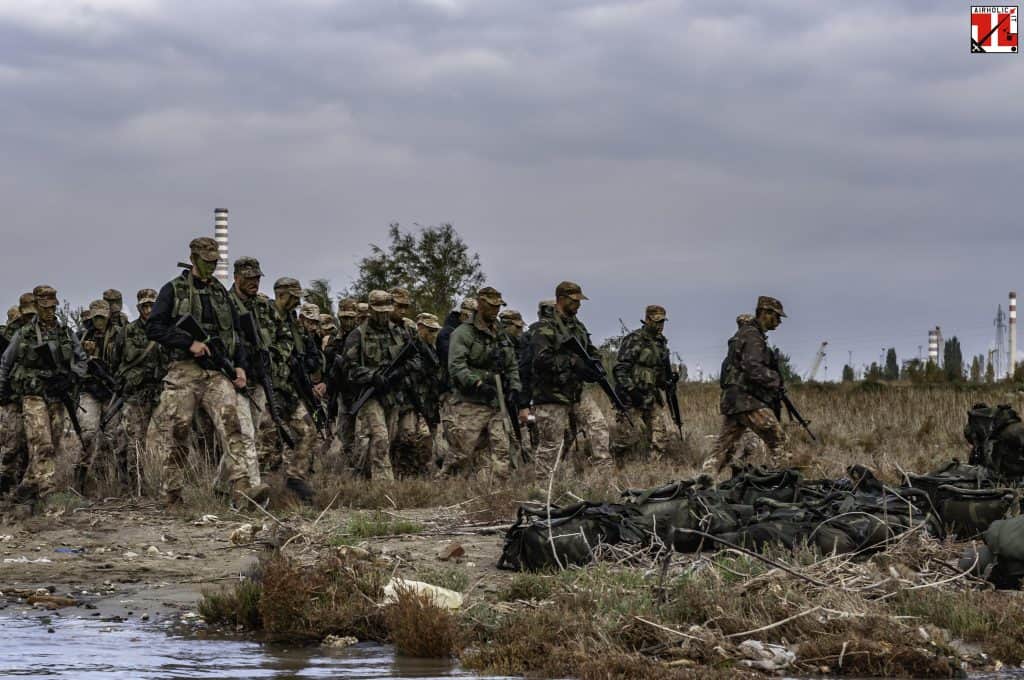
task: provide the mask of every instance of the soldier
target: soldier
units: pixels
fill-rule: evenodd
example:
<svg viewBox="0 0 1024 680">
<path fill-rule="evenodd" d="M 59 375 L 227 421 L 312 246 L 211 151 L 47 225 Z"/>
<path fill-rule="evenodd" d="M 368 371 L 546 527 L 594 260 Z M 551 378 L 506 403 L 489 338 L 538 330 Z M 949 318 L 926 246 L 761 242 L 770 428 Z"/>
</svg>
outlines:
<svg viewBox="0 0 1024 680">
<path fill-rule="evenodd" d="M 360 326 L 368 320 L 370 315 L 370 310 L 368 302 L 358 302 L 356 308 L 357 313 L 356 320 L 356 327 Z"/>
<path fill-rule="evenodd" d="M 612 447 L 617 461 L 621 463 L 629 453 L 653 454 L 655 460 L 665 453 L 668 434 L 662 391 L 674 383 L 667 341 L 663 333 L 666 317 L 666 310 L 657 304 L 646 307 L 643 327 L 626 335 L 621 342 L 616 363 L 613 369 L 617 394 L 624 403 L 629 405 L 634 427 L 630 426 L 623 414 L 617 414 L 613 434 Z"/>
<path fill-rule="evenodd" d="M 147 326 L 157 295 L 156 290 L 147 288 L 137 291 L 137 309 L 139 317 L 125 327 L 123 338 L 123 350 L 122 361 L 117 373 L 122 385 L 124 407 L 121 419 L 124 440 L 118 450 L 119 465 L 126 479 L 130 478 L 130 460 L 134 459 L 136 472 L 140 471 L 139 451 L 147 445 L 147 433 L 151 419 L 160 397 L 169 362 L 166 348 L 147 338 Z"/>
<path fill-rule="evenodd" d="M 316 442 L 316 430 L 311 413 L 300 397 L 292 378 L 290 360 L 296 354 L 299 366 L 310 373 L 315 398 L 323 398 L 326 394 L 326 386 L 322 381 L 322 359 L 317 345 L 302 327 L 295 313 L 302 297 L 302 289 L 298 280 L 290 277 L 281 277 L 274 284 L 276 317 L 275 338 L 272 348 L 275 369 L 274 386 L 281 398 L 282 415 L 288 428 L 295 434 L 296 446 L 292 449 L 284 448 L 282 452 L 287 487 L 305 503 L 311 503 L 316 494 L 307 481 L 310 470 L 310 457 Z M 302 304 L 301 319 L 319 324 L 319 312 L 316 305 Z"/>
<path fill-rule="evenodd" d="M 397 367 L 393 375 L 385 375 L 384 369 L 397 357 L 405 342 L 405 333 L 388 320 L 393 308 L 391 295 L 385 291 L 375 290 L 369 294 L 370 318 L 349 334 L 345 347 L 344 364 L 345 377 L 355 393 L 373 387 L 374 394 L 361 408 L 355 418 L 355 436 L 354 449 L 356 470 L 367 477 L 379 479 L 394 479 L 394 473 L 389 454 L 394 428 L 397 423 L 397 397 L 395 393 L 401 386 L 408 368 L 404 366 Z"/>
<path fill-rule="evenodd" d="M 528 447 L 530 455 L 534 455 L 539 439 L 535 416 L 532 411 L 532 374 L 533 354 L 531 338 L 536 329 L 543 320 L 553 318 L 555 304 L 555 300 L 543 300 L 538 303 L 538 319 L 529 326 L 522 335 L 521 350 L 518 360 L 520 379 L 522 385 L 520 411 L 519 415 L 521 424 L 525 424 L 528 429 L 530 439 Z"/>
<path fill-rule="evenodd" d="M 121 292 L 116 289 L 108 289 L 103 292 L 102 299 L 108 303 L 110 311 L 109 324 L 118 328 L 124 328 L 128 323 L 128 319 L 127 315 L 123 313 L 123 297 Z"/>
<path fill-rule="evenodd" d="M 245 348 L 238 340 L 242 333 L 236 308 L 227 290 L 213 275 L 219 256 L 217 242 L 210 237 L 199 237 L 190 242 L 190 268 L 163 286 L 158 295 L 147 326 L 147 337 L 168 349 L 171 361 L 164 382 L 164 390 L 152 419 L 156 434 L 154 444 L 163 466 L 163 484 L 166 503 L 171 507 L 182 503 L 183 475 L 189 452 L 189 436 L 196 408 L 200 407 L 208 414 L 225 446 L 233 501 L 241 504 L 246 496 L 262 503 L 269 497 L 269 488 L 263 484 L 252 485 L 249 478 L 256 453 L 252 430 L 244 426 L 251 419 L 240 416 L 240 410 L 249 408 L 240 392 L 248 384 L 243 366 L 247 363 Z M 191 316 L 215 344 L 213 348 L 176 326 L 184 316 Z M 211 352 L 222 348 L 226 353 L 220 366 L 214 363 Z"/>
<path fill-rule="evenodd" d="M 723 417 L 721 430 L 710 457 L 703 466 L 721 473 L 732 461 L 735 447 L 748 429 L 760 438 L 769 451 L 771 464 L 777 464 L 786 444 L 787 438 L 773 409 L 783 387 L 776 354 L 768 345 L 766 333 L 777 328 L 786 316 L 780 300 L 762 295 L 758 298 L 755 316 L 743 315 L 737 318 L 738 330 L 729 341 L 727 356 L 722 365 L 720 410 Z"/>
<path fill-rule="evenodd" d="M 450 336 L 459 325 L 466 322 L 471 319 L 477 308 L 477 301 L 472 298 L 465 298 L 461 303 L 456 315 L 455 309 L 446 318 L 445 323 L 440 331 L 437 344 L 439 356 L 447 371 Z"/>
<path fill-rule="evenodd" d="M 513 309 L 506 309 L 500 313 L 499 317 L 502 327 L 512 344 L 516 356 L 517 370 L 521 370 L 522 362 L 526 347 L 526 338 L 524 332 L 525 323 L 520 312 Z M 512 438 L 512 445 L 518 449 L 517 453 L 519 458 L 518 464 L 532 455 L 532 446 L 523 429 L 529 426 L 529 397 L 525 387 L 525 382 L 520 372 L 520 381 L 522 388 L 520 392 L 521 405 L 518 411 L 509 414 L 510 418 L 518 419 L 520 427 L 519 431 L 521 439 Z"/>
<path fill-rule="evenodd" d="M 440 384 L 443 372 L 436 350 L 437 337 L 441 327 L 435 315 L 428 313 L 420 313 L 416 318 L 414 343 L 416 347 L 418 358 L 418 367 L 415 373 L 411 374 L 408 383 L 412 399 L 417 411 L 416 436 L 415 446 L 411 447 L 411 451 L 416 457 L 409 461 L 408 470 L 410 474 L 424 475 L 430 472 L 433 463 L 439 455 L 443 456 L 447 448 L 440 431 Z"/>
<path fill-rule="evenodd" d="M 391 434 L 391 455 L 395 476 L 406 477 L 425 473 L 431 452 L 431 436 L 429 426 L 423 416 L 417 409 L 418 399 L 417 388 L 412 382 L 421 369 L 419 357 L 409 369 L 406 378 L 395 391 L 395 406 L 393 412 L 394 425 Z M 407 317 L 413 305 L 410 291 L 397 286 L 389 291 L 393 302 L 389 319 L 402 334 L 404 343 L 414 342 L 417 334 L 417 325 Z"/>
<path fill-rule="evenodd" d="M 0 362 L 0 400 L 15 398 L 19 401 L 28 451 L 27 468 L 23 479 L 13 492 L 14 501 L 32 506 L 53 491 L 53 480 L 56 460 L 60 454 L 61 438 L 65 415 L 77 423 L 77 407 L 70 398 L 76 382 L 86 375 L 86 356 L 73 332 L 59 322 L 56 315 L 57 301 L 56 289 L 40 284 L 33 291 L 37 314 L 14 334 Z"/>
<path fill-rule="evenodd" d="M 390 315 L 390 320 L 395 324 L 401 327 L 405 327 L 405 320 L 408 316 L 412 307 L 412 300 L 411 295 L 408 290 L 398 287 L 394 287 L 388 292 L 392 295 L 393 305 L 393 310 Z M 416 333 L 408 333 L 410 338 Z"/>
<path fill-rule="evenodd" d="M 488 285 L 477 292 L 477 309 L 472 320 L 464 322 L 452 333 L 449 351 L 449 374 L 453 390 L 451 409 L 447 416 L 446 428 L 450 449 L 443 465 L 442 474 L 468 474 L 478 470 L 486 472 L 495 478 L 507 477 L 510 467 L 509 444 L 510 438 L 507 405 L 512 404 L 512 414 L 516 413 L 519 400 L 520 383 L 513 344 L 498 322 L 498 312 L 505 303 L 498 291 Z M 487 460 L 479 461 L 480 454 L 487 456 Z M 504 404 L 501 397 L 508 397 Z"/>
<path fill-rule="evenodd" d="M 574 443 L 580 431 L 592 426 L 581 408 L 583 385 L 600 377 L 566 346 L 567 339 L 576 338 L 592 357 L 599 351 L 591 343 L 589 333 L 577 316 L 581 301 L 587 299 L 578 284 L 566 280 L 556 287 L 555 309 L 551 318 L 540 321 L 531 333 L 532 369 L 532 402 L 538 428 L 539 439 L 535 458 L 539 473 L 546 473 L 552 470 L 567 444 Z M 608 458 L 606 438 L 604 452 L 595 444 L 592 458 L 598 461 L 601 454 Z M 596 433 L 589 432 L 592 438 Z"/>
<path fill-rule="evenodd" d="M 275 314 L 273 305 L 267 296 L 258 291 L 263 273 L 259 262 L 255 257 L 243 256 L 235 260 L 233 267 L 234 282 L 229 290 L 229 295 L 238 316 L 249 315 L 252 323 L 242 323 L 243 332 L 238 338 L 245 351 L 246 363 L 242 367 L 247 375 L 247 384 L 245 388 L 248 398 L 240 401 L 239 415 L 247 432 L 252 431 L 257 455 L 247 458 L 249 484 L 255 488 L 262 483 L 260 463 L 268 461 L 277 445 L 276 434 L 270 427 L 271 419 L 265 390 L 258 384 L 265 368 L 261 362 L 261 352 L 268 351 L 275 338 Z M 218 469 L 215 487 L 222 493 L 230 493 L 228 459 L 224 456 Z"/>
<path fill-rule="evenodd" d="M 0 400 L 0 494 L 5 494 L 20 482 L 25 472 L 28 460 L 27 446 L 20 405 L 20 401 L 12 396 Z M 32 292 L 26 292 L 20 296 L 18 305 L 8 310 L 8 323 L 4 328 L 0 343 L 5 351 L 14 335 L 19 329 L 31 323 L 36 317 L 35 299 Z"/>
<path fill-rule="evenodd" d="M 321 348 L 324 353 L 327 360 L 327 365 L 330 365 L 330 359 L 333 359 L 333 349 L 331 346 L 331 342 L 337 333 L 338 325 L 334 317 L 330 314 L 320 313 L 320 335 L 322 344 Z"/>
<path fill-rule="evenodd" d="M 351 467 L 354 441 L 354 419 L 347 411 L 357 396 L 345 380 L 344 363 L 344 348 L 347 337 L 357 326 L 357 301 L 351 298 L 340 300 L 338 316 L 339 327 L 334 339 L 329 360 L 325 363 L 329 377 L 328 386 L 328 396 L 331 412 L 336 414 L 336 438 L 327 456 L 338 456 L 344 466 Z"/>
<path fill-rule="evenodd" d="M 111 312 L 107 301 L 100 299 L 89 304 L 90 327 L 82 331 L 80 343 L 88 358 L 88 373 L 80 386 L 80 419 L 82 434 L 82 451 L 76 463 L 74 473 L 74 486 L 80 493 L 84 493 L 86 483 L 100 449 L 113 447 L 114 441 L 99 427 L 104 407 L 112 398 L 116 390 L 113 374 L 120 365 L 123 352 L 123 337 L 119 328 L 110 323 Z"/>
</svg>

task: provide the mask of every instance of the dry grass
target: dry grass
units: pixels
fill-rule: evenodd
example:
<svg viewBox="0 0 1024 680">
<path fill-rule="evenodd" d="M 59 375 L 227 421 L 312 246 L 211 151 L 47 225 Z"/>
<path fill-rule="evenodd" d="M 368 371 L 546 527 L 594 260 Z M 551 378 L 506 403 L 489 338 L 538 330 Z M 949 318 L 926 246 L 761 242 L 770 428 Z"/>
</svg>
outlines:
<svg viewBox="0 0 1024 680">
<path fill-rule="evenodd" d="M 407 656 L 425 658 L 450 658 L 456 653 L 459 635 L 459 623 L 450 611 L 437 605 L 429 594 L 399 587 L 394 602 L 385 608 L 385 621 L 398 653 Z"/>
</svg>

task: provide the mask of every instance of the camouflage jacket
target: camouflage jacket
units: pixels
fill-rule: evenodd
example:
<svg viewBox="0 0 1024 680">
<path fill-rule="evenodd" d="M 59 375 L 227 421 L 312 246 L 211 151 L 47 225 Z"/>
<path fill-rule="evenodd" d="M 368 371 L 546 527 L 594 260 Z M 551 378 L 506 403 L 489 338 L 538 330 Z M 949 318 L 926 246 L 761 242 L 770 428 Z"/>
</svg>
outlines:
<svg viewBox="0 0 1024 680">
<path fill-rule="evenodd" d="M 776 353 L 768 346 L 766 334 L 752 317 L 742 315 L 737 320 L 738 330 L 728 343 L 728 353 L 722 365 L 720 384 L 722 388 L 720 410 L 723 415 L 735 415 L 774 405 L 782 385 L 782 380 L 778 369 Z"/>
<path fill-rule="evenodd" d="M 82 380 L 87 374 L 87 357 L 74 333 L 67 327 L 57 323 L 47 329 L 35 318 L 14 334 L 0 361 L 0 396 L 42 396 L 52 403 L 58 401 L 62 393 L 66 394 L 73 389 L 73 383 Z M 56 364 L 50 365 L 46 356 L 52 356 Z M 51 347 L 54 352 L 43 349 L 44 344 Z"/>
<path fill-rule="evenodd" d="M 294 311 L 282 314 L 272 309 L 274 326 L 273 340 L 269 348 L 273 373 L 273 383 L 275 391 L 282 400 L 282 406 L 291 412 L 297 406 L 299 397 L 291 377 L 290 360 L 293 354 L 297 354 L 300 366 L 309 373 L 313 384 L 319 382 L 322 371 L 322 357 L 318 352 L 310 357 L 307 335 L 303 330 Z"/>
<path fill-rule="evenodd" d="M 440 358 L 435 347 L 416 337 L 415 342 L 419 358 L 419 368 L 410 378 L 410 382 L 420 405 L 423 411 L 422 415 L 433 428 L 440 421 L 440 407 L 441 385 L 446 373 L 441 363 Z"/>
<path fill-rule="evenodd" d="M 244 347 L 248 365 L 242 366 L 250 378 L 250 382 L 254 382 L 253 377 L 261 370 L 259 352 L 261 348 L 269 349 L 274 341 L 276 332 L 276 319 L 277 313 L 271 300 L 265 295 L 261 293 L 249 298 L 245 299 L 239 294 L 235 286 L 229 289 L 229 297 L 234 305 L 242 327 L 243 331 L 238 337 Z M 255 322 L 259 344 L 254 344 L 251 338 L 246 337 L 241 319 L 244 314 L 250 314 Z"/>
<path fill-rule="evenodd" d="M 112 377 L 118 369 L 122 361 L 124 336 L 120 327 L 109 324 L 102 333 L 91 327 L 84 331 L 79 338 L 79 342 L 84 346 L 88 342 L 94 344 L 94 350 L 89 354 L 89 358 L 99 361 Z M 91 375 L 87 375 L 81 383 L 82 390 L 102 400 L 108 400 L 112 395 L 110 391 L 101 385 L 99 380 Z"/>
<path fill-rule="evenodd" d="M 474 319 L 457 327 L 451 336 L 448 358 L 448 370 L 455 403 L 464 402 L 489 405 L 493 408 L 500 408 L 497 399 L 481 392 L 480 387 L 485 384 L 495 389 L 486 391 L 496 393 L 495 375 L 501 376 L 504 391 L 519 393 L 521 389 L 515 352 L 510 338 L 497 323 L 489 327 L 477 314 Z"/>
<path fill-rule="evenodd" d="M 360 392 L 371 385 L 375 374 L 389 365 L 398 356 L 407 341 L 404 329 L 390 322 L 384 327 L 378 327 L 368 320 L 351 332 L 346 339 L 344 358 L 344 377 L 354 391 Z M 393 385 L 386 395 L 377 395 L 378 400 L 385 409 L 404 404 L 405 400 L 400 384 Z M 416 370 L 415 365 L 405 370 Z"/>
<path fill-rule="evenodd" d="M 587 329 L 577 317 L 565 317 L 556 312 L 552 318 L 541 320 L 531 327 L 530 335 L 531 367 L 531 401 L 536 404 L 550 403 L 569 404 L 578 403 L 581 397 L 583 384 L 589 377 L 583 361 L 565 347 L 566 339 L 576 337 L 592 356 L 598 355 L 598 350 L 592 345 Z"/>
<path fill-rule="evenodd" d="M 648 409 L 655 405 L 664 405 L 661 390 L 665 389 L 671 379 L 671 370 L 669 352 L 666 339 L 663 334 L 651 332 L 645 327 L 629 333 L 621 342 L 613 372 L 617 388 L 629 396 L 631 404 L 638 408 Z"/>
<path fill-rule="evenodd" d="M 123 350 L 122 361 L 116 373 L 124 381 L 124 395 L 127 401 L 141 403 L 155 401 L 162 388 L 162 381 L 168 369 L 169 357 L 166 348 L 147 338 L 146 323 L 140 318 L 128 324 L 123 331 Z"/>
</svg>

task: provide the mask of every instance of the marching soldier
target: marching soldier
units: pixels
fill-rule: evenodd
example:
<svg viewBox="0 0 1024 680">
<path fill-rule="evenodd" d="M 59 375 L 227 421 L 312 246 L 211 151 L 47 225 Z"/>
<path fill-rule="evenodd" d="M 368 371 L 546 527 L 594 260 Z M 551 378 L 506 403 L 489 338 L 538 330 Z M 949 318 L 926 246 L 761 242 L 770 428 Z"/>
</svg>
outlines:
<svg viewBox="0 0 1024 680">
<path fill-rule="evenodd" d="M 417 411 L 418 398 L 417 387 L 413 382 L 421 369 L 418 356 L 406 378 L 395 392 L 394 423 L 391 434 L 391 453 L 393 469 L 396 476 L 407 477 L 425 473 L 431 454 L 431 436 L 429 427 L 422 414 Z M 389 320 L 401 333 L 405 343 L 414 342 L 417 335 L 417 325 L 408 318 L 412 305 L 412 297 L 407 289 L 396 287 L 389 291 L 393 302 Z"/>
<path fill-rule="evenodd" d="M 127 315 L 123 313 L 123 298 L 122 294 L 119 290 L 110 288 L 104 291 L 102 296 L 103 300 L 107 302 L 110 310 L 109 324 L 118 328 L 124 328 L 128 323 L 128 319 Z"/>
<path fill-rule="evenodd" d="M 147 337 L 147 327 L 157 295 L 156 290 L 147 288 L 137 291 L 137 310 L 140 317 L 126 326 L 124 332 L 122 361 L 117 373 L 123 385 L 122 396 L 125 402 L 121 420 L 124 440 L 119 447 L 119 465 L 125 474 L 130 468 L 129 461 L 133 456 L 136 463 L 136 470 L 140 469 L 138 458 L 141 449 L 147 445 L 147 434 L 150 422 L 160 397 L 169 362 L 168 354 L 165 348 Z"/>
<path fill-rule="evenodd" d="M 777 329 L 785 315 L 781 301 L 767 296 L 758 297 L 755 316 L 743 315 L 737 318 L 738 329 L 728 344 L 728 352 L 722 367 L 720 410 L 723 416 L 721 429 L 710 457 L 704 466 L 720 473 L 733 461 L 734 449 L 748 429 L 758 436 L 768 449 L 771 464 L 777 464 L 788 439 L 773 409 L 779 398 L 783 385 L 776 354 L 768 345 L 767 332 Z"/>
<path fill-rule="evenodd" d="M 77 424 L 77 405 L 70 396 L 74 391 L 74 384 L 86 376 L 86 356 L 74 333 L 56 319 L 57 293 L 51 286 L 39 285 L 33 291 L 36 315 L 13 335 L 0 363 L 0 401 L 14 399 L 19 401 L 28 453 L 28 461 L 24 478 L 13 491 L 14 502 L 30 505 L 34 510 L 35 504 L 54 490 L 55 463 L 61 452 L 61 437 L 65 416 Z"/>
<path fill-rule="evenodd" d="M 510 465 L 509 445 L 510 437 L 508 419 L 515 416 L 519 400 L 520 385 L 514 346 L 498 321 L 498 312 L 505 303 L 498 291 L 488 285 L 477 292 L 477 309 L 472 319 L 461 324 L 451 335 L 448 369 L 453 391 L 451 409 L 447 415 L 446 428 L 450 449 L 443 465 L 442 474 L 467 474 L 482 470 L 496 479 L 508 476 Z"/>
<path fill-rule="evenodd" d="M 354 427 L 355 419 L 347 412 L 356 396 L 345 378 L 344 361 L 345 341 L 358 324 L 357 300 L 350 298 L 339 301 L 338 321 L 339 327 L 333 342 L 330 361 L 325 364 L 329 378 L 328 385 L 328 396 L 331 410 L 336 413 L 336 436 L 328 455 L 339 457 L 345 467 L 351 468 L 354 443 Z"/>
<path fill-rule="evenodd" d="M 109 304 L 101 299 L 90 302 L 90 327 L 84 330 L 80 338 L 81 345 L 88 357 L 88 372 L 81 384 L 80 403 L 81 412 L 79 416 L 82 432 L 82 452 L 75 466 L 74 475 L 74 486 L 80 493 L 84 493 L 86 483 L 100 448 L 112 448 L 113 440 L 99 428 L 104 406 L 110 401 L 116 389 L 113 374 L 121 363 L 123 338 L 119 327 L 110 323 L 111 314 Z"/>
<path fill-rule="evenodd" d="M 248 362 L 244 347 L 238 340 L 242 333 L 236 308 L 227 290 L 213 275 L 219 256 L 217 242 L 210 237 L 199 237 L 190 242 L 190 267 L 160 289 L 147 326 L 147 337 L 166 348 L 171 358 L 160 401 L 151 419 L 156 433 L 154 443 L 159 458 L 163 463 L 163 484 L 166 503 L 171 507 L 182 503 L 183 476 L 189 453 L 189 436 L 196 408 L 201 408 L 208 414 L 225 446 L 233 501 L 241 504 L 246 496 L 262 503 L 269 497 L 269 488 L 263 484 L 252 485 L 249 478 L 256 455 L 253 431 L 245 425 L 251 419 L 240 416 L 240 410 L 249 408 L 240 392 L 248 384 L 243 366 Z M 177 324 L 188 315 L 199 325 L 205 337 L 196 339 Z M 226 356 L 213 356 L 222 349 Z"/>
<path fill-rule="evenodd" d="M 555 307 L 551 318 L 541 320 L 531 332 L 532 371 L 531 380 L 532 403 L 538 429 L 538 444 L 535 458 L 539 472 L 549 472 L 556 464 L 559 454 L 566 454 L 565 447 L 568 442 L 575 442 L 581 430 L 588 427 L 581 405 L 584 383 L 598 378 L 582 359 L 567 347 L 566 341 L 574 337 L 591 356 L 596 356 L 598 351 L 591 343 L 589 333 L 577 316 L 581 302 L 587 299 L 578 284 L 565 280 L 556 287 Z M 595 444 L 593 456 L 597 461 L 601 451 Z"/>
<path fill-rule="evenodd" d="M 665 309 L 657 304 L 646 307 L 642 328 L 628 334 L 621 342 L 616 363 L 613 369 L 617 393 L 624 403 L 629 405 L 634 427 L 631 427 L 623 415 L 617 413 L 612 444 L 617 462 L 622 462 L 629 453 L 641 453 L 658 459 L 665 453 L 668 435 L 662 391 L 674 384 L 667 341 L 663 333 L 666 316 Z"/>
</svg>

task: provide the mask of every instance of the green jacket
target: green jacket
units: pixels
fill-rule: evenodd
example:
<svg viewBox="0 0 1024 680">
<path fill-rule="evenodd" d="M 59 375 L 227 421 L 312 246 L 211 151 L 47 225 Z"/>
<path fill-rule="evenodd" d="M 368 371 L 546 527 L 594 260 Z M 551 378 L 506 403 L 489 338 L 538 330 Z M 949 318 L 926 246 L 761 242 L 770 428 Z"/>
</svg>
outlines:
<svg viewBox="0 0 1024 680">
<path fill-rule="evenodd" d="M 587 329 L 577 317 L 564 317 L 556 311 L 552 318 L 542 319 L 530 328 L 530 347 L 532 355 L 531 390 L 532 402 L 536 404 L 552 403 L 565 404 L 574 404 L 580 401 L 583 385 L 589 377 L 584 363 L 565 346 L 566 338 L 576 337 L 592 356 L 598 356 L 598 349 L 592 345 Z"/>
<path fill-rule="evenodd" d="M 146 337 L 146 322 L 140 318 L 128 324 L 123 331 L 123 349 L 122 362 L 117 370 L 124 383 L 124 396 L 129 402 L 148 403 L 155 401 L 162 389 L 162 381 L 168 370 L 169 358 L 167 349 Z"/>
<path fill-rule="evenodd" d="M 783 384 L 778 368 L 776 354 L 768 345 L 767 336 L 755 320 L 747 316 L 737 318 L 738 330 L 729 341 L 727 356 L 723 363 L 720 379 L 721 393 L 720 410 L 723 415 L 735 415 L 771 406 L 777 399 Z"/>
<path fill-rule="evenodd" d="M 406 341 L 405 330 L 389 321 L 383 329 L 374 325 L 368 320 L 348 334 L 345 342 L 344 367 L 345 378 L 355 392 L 360 392 L 371 384 L 377 371 L 387 366 L 398 356 Z M 378 400 L 385 408 L 403 404 L 405 396 L 402 392 L 400 383 L 395 383 L 385 396 L 378 395 Z"/>
<path fill-rule="evenodd" d="M 79 338 L 79 342 L 84 345 L 87 340 L 95 343 L 95 351 L 91 358 L 98 359 L 112 376 L 118 369 L 122 361 L 124 339 L 121 327 L 108 324 L 103 333 L 90 326 Z M 107 400 L 112 396 L 108 390 L 102 386 L 98 380 L 89 375 L 82 381 L 82 390 L 102 400 Z"/>
<path fill-rule="evenodd" d="M 495 375 L 501 376 L 504 390 L 519 393 L 521 388 L 515 350 L 510 337 L 496 322 L 492 327 L 487 325 L 475 314 L 473 320 L 460 324 L 451 335 L 448 358 L 448 371 L 453 392 L 453 401 L 483 404 L 496 408 L 500 406 L 496 398 L 481 393 L 479 386 L 484 385 L 495 387 Z"/>
<path fill-rule="evenodd" d="M 43 396 L 49 401 L 58 401 L 60 393 L 72 389 L 72 383 L 83 379 L 87 373 L 86 363 L 87 358 L 75 334 L 67 327 L 59 323 L 45 329 L 38 319 L 34 319 L 14 334 L 0 361 L 0 395 L 22 396 Z M 43 344 L 55 348 L 56 366 L 49 366 L 44 359 L 46 355 Z"/>
<path fill-rule="evenodd" d="M 621 342 L 613 373 L 618 390 L 628 395 L 633 406 L 645 409 L 651 408 L 654 404 L 663 405 L 663 400 L 660 390 L 665 389 L 671 377 L 670 357 L 666 339 L 663 334 L 650 331 L 645 326 L 628 334 Z"/>
</svg>

